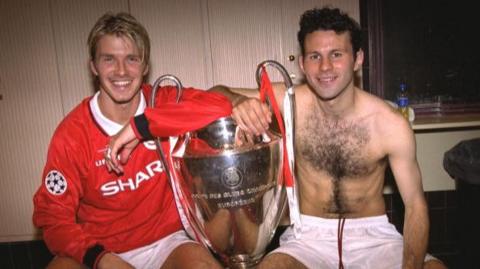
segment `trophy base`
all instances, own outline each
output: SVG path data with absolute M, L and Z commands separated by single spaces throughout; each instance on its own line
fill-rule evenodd
M 263 255 L 258 255 L 254 257 L 247 255 L 238 254 L 236 255 L 230 256 L 228 259 L 228 266 L 225 268 L 232 269 L 252 269 L 256 268 L 256 265 L 260 262 Z

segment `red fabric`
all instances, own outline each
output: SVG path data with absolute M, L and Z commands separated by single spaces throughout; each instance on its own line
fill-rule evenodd
M 162 87 L 157 90 L 155 101 L 155 108 L 147 108 L 144 113 L 149 123 L 149 131 L 155 137 L 164 137 L 181 135 L 186 132 L 195 130 L 203 127 L 221 117 L 230 116 L 232 111 L 232 107 L 230 101 L 221 94 L 188 88 L 183 89 L 183 93 L 179 103 L 176 102 L 177 91 L 175 87 L 171 86 Z M 151 89 L 147 90 L 149 98 Z
M 293 186 L 293 178 L 292 173 L 290 167 L 288 163 L 288 153 L 286 149 L 286 140 L 285 129 L 282 116 L 274 95 L 272 86 L 269 78 L 266 72 L 265 67 L 262 67 L 261 77 L 260 94 L 260 101 L 265 102 L 267 96 L 271 105 L 276 119 L 282 135 L 283 141 L 283 149 L 284 147 L 283 154 L 283 168 L 284 178 L 286 186 Z M 286 95 L 285 98 L 289 98 Z
M 208 143 L 201 139 L 196 138 L 192 138 L 189 143 L 189 146 L 187 150 L 187 153 L 190 153 L 201 152 L 205 154 L 210 154 L 212 155 L 221 152 L 221 150 L 219 149 L 212 148 Z
M 109 139 L 100 123 L 95 121 L 89 105 L 91 98 L 86 98 L 58 126 L 51 140 L 40 186 L 34 197 L 33 223 L 43 230 L 43 237 L 50 251 L 55 255 L 71 257 L 81 263 L 87 249 L 97 244 L 103 245 L 106 251 L 122 252 L 147 245 L 181 229 L 182 225 L 179 217 L 172 190 L 156 151 L 153 141 L 145 141 L 137 146 L 124 167 L 124 172 L 121 176 L 108 172 L 105 166 L 104 151 Z M 192 89 L 186 89 L 180 104 L 175 104 L 176 90 L 172 87 L 166 87 L 159 90 L 156 100 L 158 108 L 145 110 L 145 115 L 150 121 L 150 131 L 157 136 L 172 136 L 201 127 L 221 116 L 228 116 L 231 112 L 231 106 L 227 99 L 220 95 Z M 64 193 L 53 194 L 48 191 L 47 180 L 52 171 L 67 185 Z M 148 99 L 151 92 L 151 86 L 143 86 L 143 95 Z M 169 141 L 161 141 L 168 159 Z

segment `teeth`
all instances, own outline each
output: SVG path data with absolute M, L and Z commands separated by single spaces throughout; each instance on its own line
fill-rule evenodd
M 320 81 L 325 82 L 329 82 L 334 80 L 334 77 L 322 77 L 324 78 L 319 78 Z
M 114 85 L 119 86 L 125 86 L 131 83 L 129 82 L 131 81 L 117 81 L 113 82 Z

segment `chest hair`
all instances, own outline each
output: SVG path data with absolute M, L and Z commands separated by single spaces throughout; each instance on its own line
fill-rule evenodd
M 366 147 L 370 140 L 370 136 L 368 128 L 363 123 L 326 119 L 322 119 L 315 115 L 311 115 L 306 118 L 304 126 L 298 131 L 297 153 L 301 154 L 314 170 L 325 172 L 331 176 L 332 184 L 332 202 L 329 207 L 328 212 L 343 214 L 349 211 L 342 197 L 341 182 L 348 178 L 350 179 L 366 175 L 368 171 Z
M 325 171 L 335 180 L 340 180 L 346 177 L 356 177 L 361 176 L 369 171 L 365 162 L 366 156 L 366 146 L 370 139 L 368 128 L 364 124 L 360 123 L 337 120 L 325 119 L 320 119 L 314 115 L 309 115 L 299 135 L 299 142 L 298 146 L 300 153 L 309 162 L 312 167 L 319 171 Z

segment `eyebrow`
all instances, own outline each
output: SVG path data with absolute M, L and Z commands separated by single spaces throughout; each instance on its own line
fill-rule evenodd
M 114 55 L 112 54 L 106 53 L 102 53 L 97 56 L 98 58 L 103 57 L 109 56 L 110 57 Z

